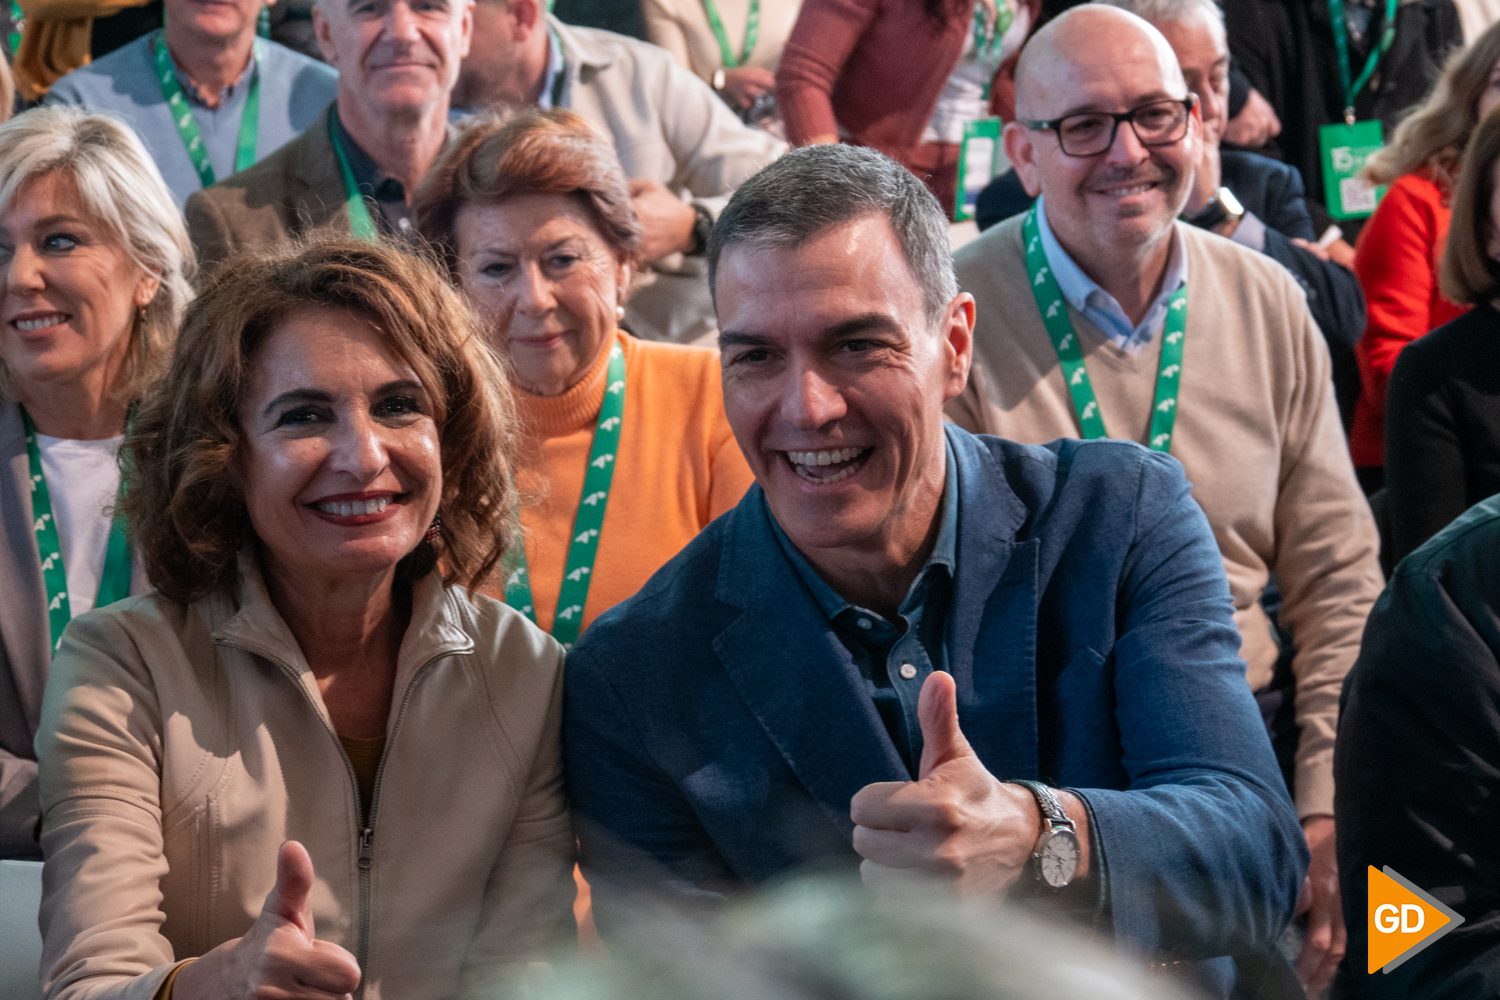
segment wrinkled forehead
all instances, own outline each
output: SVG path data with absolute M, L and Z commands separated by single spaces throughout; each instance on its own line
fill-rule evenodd
M 1081 111 L 1125 111 L 1154 99 L 1186 97 L 1187 88 L 1175 54 L 1159 33 L 1139 31 L 1128 25 L 1115 25 L 1115 31 L 1073 31 L 1044 41 L 1044 45 L 1024 67 L 1017 80 L 1017 113 L 1026 118 L 1046 120 Z

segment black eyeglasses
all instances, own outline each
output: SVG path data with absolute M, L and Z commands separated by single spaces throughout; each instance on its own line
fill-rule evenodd
M 1124 113 L 1092 112 L 1077 113 L 1050 120 L 1020 120 L 1021 124 L 1034 131 L 1051 130 L 1057 134 L 1062 151 L 1069 156 L 1084 157 L 1099 155 L 1109 149 L 1114 143 L 1119 125 L 1127 121 L 1141 144 L 1147 147 L 1169 145 L 1182 139 L 1187 132 L 1191 109 L 1197 104 L 1196 95 L 1190 94 L 1184 99 L 1171 99 L 1154 102 Z

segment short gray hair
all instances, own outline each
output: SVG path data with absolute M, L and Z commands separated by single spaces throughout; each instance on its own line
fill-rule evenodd
M 141 270 L 159 277 L 161 287 L 132 330 L 125 390 L 133 394 L 169 362 L 180 319 L 192 295 L 190 281 L 197 266 L 184 223 L 155 163 L 131 128 L 113 115 L 86 112 L 73 106 L 46 106 L 27 111 L 0 125 L 0 217 L 28 184 L 57 171 L 69 176 L 84 209 Z M 0 395 L 12 395 L 6 366 L 0 360 Z
M 912 173 L 888 157 L 868 148 L 841 144 L 821 144 L 796 149 L 766 167 L 737 190 L 713 227 L 707 246 L 710 290 L 714 290 L 718 261 L 725 248 L 739 243 L 761 248 L 794 249 L 835 227 L 876 213 L 887 217 L 912 277 L 922 289 L 928 321 L 935 325 L 958 291 L 949 242 L 948 222 L 937 200 Z
M 1128 11 L 1155 25 L 1166 23 L 1188 21 L 1200 10 L 1207 12 L 1213 20 L 1223 26 L 1224 20 L 1223 10 L 1215 0 L 1097 0 L 1103 3 Z

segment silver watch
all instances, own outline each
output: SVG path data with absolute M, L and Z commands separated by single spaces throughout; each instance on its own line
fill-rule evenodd
M 1032 853 L 1033 876 L 1042 884 L 1055 891 L 1064 890 L 1073 880 L 1077 871 L 1081 855 L 1075 824 L 1067 815 L 1061 801 L 1053 790 L 1040 782 L 1014 779 L 1014 783 L 1027 788 L 1035 797 L 1042 814 L 1043 829 Z

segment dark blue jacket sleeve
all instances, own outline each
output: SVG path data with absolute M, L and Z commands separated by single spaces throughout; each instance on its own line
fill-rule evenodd
M 1123 568 L 1118 601 L 1119 633 L 1113 653 L 1116 713 L 1129 781 L 1127 791 L 1083 789 L 1098 823 L 1103 866 L 1116 937 L 1144 951 L 1186 959 L 1268 951 L 1292 915 L 1308 862 L 1307 846 L 1245 678 L 1223 564 L 1207 520 L 1193 499 L 1179 464 L 1154 452 L 1142 466 L 1134 541 Z

